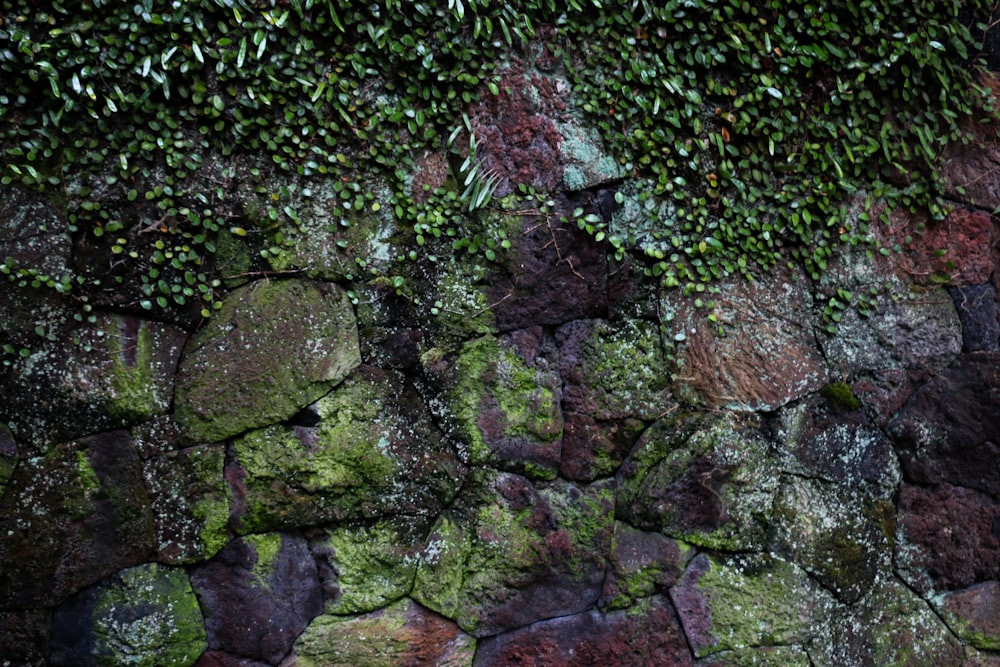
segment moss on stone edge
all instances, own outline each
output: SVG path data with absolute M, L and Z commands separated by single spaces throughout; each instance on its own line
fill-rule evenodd
M 558 441 L 562 436 L 562 417 L 559 398 L 553 389 L 540 380 L 538 372 L 528 366 L 524 359 L 493 336 L 485 336 L 466 343 L 463 347 L 456 366 L 456 380 L 450 393 L 450 402 L 461 435 L 468 446 L 469 462 L 473 464 L 495 463 L 495 457 L 480 425 L 486 403 L 496 408 L 500 422 L 499 438 L 526 443 L 544 444 Z M 554 479 L 554 471 L 543 466 L 524 464 L 524 471 L 544 479 Z
M 113 583 L 102 591 L 95 607 L 94 630 L 97 640 L 98 663 L 104 665 L 134 665 L 138 667 L 187 667 L 193 664 L 207 647 L 203 617 L 195 594 L 184 570 L 151 563 L 124 570 L 117 575 Z

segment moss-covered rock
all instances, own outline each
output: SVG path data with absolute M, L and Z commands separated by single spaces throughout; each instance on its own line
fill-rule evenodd
M 836 606 L 834 599 L 823 591 L 804 571 L 788 561 L 765 554 L 747 554 L 720 558 L 701 553 L 690 563 L 681 580 L 670 592 L 695 656 L 702 657 L 723 651 L 740 650 L 757 647 L 790 646 L 804 647 L 814 640 Z
M 874 585 L 879 572 L 890 569 L 893 533 L 885 533 L 881 515 L 894 512 L 888 502 L 872 498 L 862 492 L 841 488 L 817 480 L 788 476 L 782 480 L 782 487 L 775 500 L 773 514 L 773 538 L 777 550 L 811 574 L 841 601 L 848 604 L 856 602 Z
M 621 522 L 615 522 L 607 572 L 599 605 L 602 610 L 628 609 L 639 599 L 664 593 L 675 584 L 687 563 L 694 555 L 694 549 L 660 534 L 639 531 Z
M 617 517 L 641 529 L 655 531 L 698 546 L 735 551 L 763 549 L 767 542 L 772 503 L 780 484 L 780 466 L 768 441 L 761 436 L 757 418 L 730 413 L 710 414 L 691 413 L 655 422 L 643 435 L 618 473 L 620 488 L 617 498 Z
M 187 667 L 195 662 L 207 646 L 203 619 L 196 595 L 184 570 L 151 563 L 124 570 L 59 607 L 55 612 L 51 664 L 64 667 L 115 666 L 136 665 L 140 667 Z
M 321 615 L 315 619 L 296 641 L 294 664 L 303 667 L 402 667 L 415 664 L 431 664 L 441 667 L 471 667 L 477 640 L 460 630 L 455 623 L 418 605 L 411 600 L 401 600 L 383 609 L 362 616 L 347 617 L 332 615 Z
M 832 616 L 826 636 L 819 638 L 811 654 L 815 665 L 822 667 L 838 667 L 842 665 L 881 665 L 893 667 L 939 667 L 943 665 L 962 665 L 963 651 L 957 639 L 929 604 L 891 576 L 880 579 L 871 592 L 856 604 Z
M 0 383 L 0 398 L 10 429 L 20 441 L 41 446 L 107 430 L 128 427 L 169 411 L 174 391 L 174 373 L 186 335 L 179 327 L 123 315 L 102 315 L 87 323 L 76 325 L 72 332 L 61 333 L 61 328 L 71 326 L 72 319 L 60 320 L 60 315 L 45 316 L 40 313 L 41 323 L 36 326 L 47 335 L 31 344 L 29 356 L 14 360 L 5 382 Z
M 127 432 L 117 431 L 51 447 L 41 455 L 24 458 L 14 471 L 0 505 L 0 606 L 19 608 L 53 605 L 68 595 L 122 568 L 144 562 L 154 551 L 154 525 L 149 498 L 143 479 L 141 462 Z
M 587 414 L 598 420 L 605 420 L 632 417 L 649 420 L 655 419 L 675 405 L 670 394 L 671 372 L 664 350 L 658 326 L 651 322 L 633 319 L 616 322 L 601 320 L 578 320 L 559 328 L 556 335 L 559 346 L 560 371 L 564 381 L 564 402 L 567 410 Z
M 432 515 L 449 503 L 463 481 L 464 468 L 433 425 L 422 402 L 401 374 L 365 367 L 305 412 L 300 424 L 276 425 L 249 433 L 234 443 L 234 471 L 229 475 L 237 530 L 244 533 L 317 525 L 337 520 L 370 519 L 398 514 Z
M 470 341 L 464 345 L 449 375 L 447 399 L 458 437 L 467 447 L 467 460 L 473 464 L 491 464 L 535 477 L 554 478 L 558 469 L 563 422 L 561 410 L 561 384 L 554 345 L 539 328 L 501 337 L 487 336 Z
M 581 611 L 595 603 L 600 592 L 613 526 L 611 491 L 601 487 L 578 487 L 560 480 L 537 488 L 525 478 L 514 474 L 483 473 L 477 488 L 469 490 L 454 507 L 442 513 L 430 535 L 418 571 L 412 598 L 458 623 L 467 632 L 480 637 L 539 620 Z
M 325 537 L 313 541 L 312 550 L 322 555 L 332 578 L 327 586 L 337 592 L 326 603 L 326 613 L 345 615 L 370 612 L 408 595 L 412 588 L 421 552 L 430 527 L 429 517 L 397 516 L 370 524 L 348 524 L 327 529 Z
M 196 441 L 213 442 L 287 419 L 326 393 L 360 363 L 356 323 L 350 301 L 344 291 L 332 284 L 294 280 L 256 282 L 229 295 L 222 308 L 188 344 L 179 367 L 175 403 L 176 419 L 186 434 Z
M 144 475 L 151 499 L 153 516 L 156 528 L 158 557 L 162 562 L 174 564 L 188 563 L 209 558 L 221 549 L 228 541 L 229 504 L 223 474 L 225 450 L 220 446 L 205 445 L 159 455 L 144 462 Z

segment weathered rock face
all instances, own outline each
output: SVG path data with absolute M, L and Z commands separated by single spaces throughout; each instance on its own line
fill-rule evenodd
M 899 211 L 874 233 L 889 255 L 846 246 L 819 277 L 794 264 L 748 282 L 729 279 L 687 297 L 649 276 L 642 252 L 619 256 L 572 221 L 576 208 L 642 247 L 673 253 L 650 229 L 679 217 L 680 202 L 643 198 L 644 187 L 563 98 L 572 94 L 549 47 L 536 46 L 506 61 L 497 73 L 498 92 L 469 107 L 483 170 L 496 176 L 498 198 L 522 182 L 544 191 L 546 211 L 480 210 L 480 222 L 505 234 L 511 247 L 494 258 L 435 245 L 435 259 L 407 260 L 417 231 L 399 223 L 384 183 L 366 182 L 371 198 L 346 208 L 331 179 L 317 178 L 311 197 L 300 197 L 302 225 L 263 262 L 246 247 L 227 249 L 216 258 L 230 276 L 223 308 L 199 328 L 180 316 L 171 324 L 128 313 L 128 298 L 105 294 L 87 311 L 57 293 L 28 288 L 0 294 L 0 665 L 141 665 L 217 667 L 596 665 L 800 666 L 804 667 L 1000 665 L 1000 323 L 997 296 L 997 150 L 993 143 L 952 154 L 946 171 L 957 206 L 933 225 Z M 0 187 L 17 214 L 0 219 L 0 252 L 55 273 L 88 259 L 75 253 L 65 214 L 52 198 Z M 433 188 L 454 191 L 456 171 L 444 149 L 419 155 L 406 195 L 427 202 Z M 235 188 L 249 227 L 266 223 L 250 181 Z M 860 197 L 845 204 L 854 220 L 881 209 Z M 295 177 L 271 175 L 262 184 L 291 191 Z
M 319 398 L 360 363 L 356 324 L 351 305 L 344 291 L 332 284 L 297 281 L 263 281 L 235 291 L 228 297 L 221 311 L 189 343 L 179 368 L 176 398 L 176 417 L 186 435 L 194 441 L 214 442 L 290 418 L 300 409 Z
M 40 447 L 104 431 L 128 427 L 170 411 L 174 391 L 174 374 L 186 334 L 178 327 L 133 317 L 109 314 L 94 318 L 94 323 L 76 324 L 69 311 L 63 308 L 48 310 L 43 307 L 36 315 L 49 336 L 30 355 L 15 362 L 5 382 L 0 385 L 0 396 L 11 432 L 20 442 Z
M 214 651 L 256 660 L 264 664 L 276 664 L 287 654 L 296 638 L 322 609 L 323 594 L 318 584 L 317 566 L 304 538 L 288 534 L 270 533 L 265 535 L 246 536 L 232 541 L 216 557 L 192 570 L 191 582 L 198 595 L 205 618 L 208 648 Z
M 155 531 L 150 499 L 144 484 L 141 461 L 127 432 L 115 431 L 52 447 L 44 455 L 27 458 L 16 469 L 0 505 L 0 563 L 0 608 L 21 608 L 51 606 L 72 593 L 122 568 L 140 564 L 151 557 L 155 548 Z
M 186 573 L 181 569 L 161 567 L 154 563 L 124 570 L 98 585 L 80 593 L 59 606 L 54 613 L 50 664 L 68 667 L 114 664 L 133 664 L 149 667 L 164 665 L 186 667 L 193 664 L 206 648 L 204 623 L 199 605 Z

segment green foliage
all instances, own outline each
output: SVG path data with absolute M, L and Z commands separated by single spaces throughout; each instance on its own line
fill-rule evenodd
M 12 279 L 62 285 L 95 282 L 110 272 L 121 282 L 128 266 L 142 273 L 141 295 L 135 304 L 145 308 L 181 306 L 199 300 L 207 317 L 220 284 L 211 262 L 221 235 L 252 236 L 267 260 L 299 222 L 296 209 L 261 186 L 273 171 L 333 180 L 347 210 L 363 207 L 370 194 L 358 190 L 362 168 L 383 172 L 396 186 L 396 211 L 413 224 L 425 208 L 406 194 L 403 181 L 415 153 L 442 147 L 466 105 L 476 100 L 506 50 L 532 35 L 531 15 L 540 15 L 537 3 L 526 13 L 480 0 L 452 0 L 448 3 L 354 2 L 206 0 L 168 4 L 147 0 L 125 3 L 94 0 L 84 3 L 0 1 L 0 102 L 0 182 L 19 182 L 64 192 L 71 230 L 100 251 L 102 261 L 81 269 L 80 276 L 54 278 L 33 276 L 31 267 L 3 266 Z M 474 156 L 475 138 L 471 133 L 458 209 L 475 210 L 488 204 L 497 180 L 480 173 Z M 233 200 L 247 174 L 255 181 L 264 224 L 246 229 L 242 207 Z M 427 227 L 433 234 L 450 225 L 436 221 Z
M 0 183 L 30 183 L 64 201 L 71 232 L 91 251 L 72 276 L 50 276 L 6 260 L 0 269 L 15 285 L 45 285 L 63 292 L 140 276 L 131 307 L 168 308 L 197 304 L 205 317 L 217 306 L 217 250 L 235 238 L 249 241 L 265 262 L 275 259 L 301 226 L 296 204 L 311 198 L 310 178 L 333 183 L 346 213 L 372 204 L 368 172 L 376 172 L 392 190 L 392 211 L 402 228 L 413 229 L 418 247 L 435 238 L 491 258 L 510 242 L 497 230 L 475 228 L 474 219 L 492 200 L 500 179 L 481 166 L 476 154 L 479 140 L 463 113 L 486 92 L 500 93 L 495 69 L 506 54 L 531 38 L 537 25 L 551 26 L 579 100 L 626 168 L 652 184 L 641 198 L 671 202 L 677 213 L 642 241 L 615 233 L 594 216 L 576 215 L 577 225 L 612 244 L 619 258 L 636 249 L 650 258 L 649 273 L 693 293 L 715 278 L 797 262 L 818 279 L 839 244 L 864 242 L 869 236 L 867 216 L 849 225 L 844 201 L 858 195 L 942 217 L 947 209 L 935 164 L 946 141 L 964 140 L 959 123 L 979 105 L 968 64 L 975 52 L 970 28 L 959 21 L 957 4 L 926 0 L 900 5 L 877 0 L 835 4 L 691 0 L 591 2 L 452 0 L 441 2 L 313 0 L 196 0 L 180 3 L 0 0 Z M 411 193 L 406 185 L 416 157 L 428 149 L 452 153 L 454 184 L 429 193 Z M 274 174 L 286 174 L 304 185 L 296 192 L 267 190 Z M 966 8 L 970 14 L 988 15 L 981 0 Z
M 945 143 L 966 139 L 959 122 L 984 102 L 985 91 L 975 85 L 968 66 L 975 49 L 970 28 L 959 21 L 959 5 L 928 0 L 903 5 L 871 0 L 853 3 L 767 2 L 688 0 L 657 3 L 643 0 L 606 10 L 591 21 L 565 30 L 567 71 L 576 78 L 575 90 L 611 145 L 626 158 L 626 167 L 654 180 L 654 187 L 644 197 L 674 199 L 678 215 L 640 248 L 654 261 L 650 272 L 685 288 L 737 272 L 747 275 L 786 262 L 801 263 L 815 280 L 824 272 L 837 244 L 869 238 L 867 215 L 853 226 L 847 223 L 845 201 L 859 195 L 941 218 L 948 208 L 936 167 Z M 965 7 L 972 15 L 988 16 L 988 7 L 980 2 Z

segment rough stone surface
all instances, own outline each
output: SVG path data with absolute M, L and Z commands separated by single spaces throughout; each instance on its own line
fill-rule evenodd
M 310 526 L 336 520 L 377 518 L 385 515 L 432 515 L 449 503 L 461 485 L 465 470 L 429 418 L 422 402 L 401 374 L 367 366 L 286 425 L 278 425 L 251 432 L 234 443 L 226 474 L 232 494 L 233 524 L 239 532 L 248 533 Z
M 649 665 L 680 667 L 694 664 L 679 623 L 668 599 L 656 596 L 641 601 L 627 612 L 604 613 L 593 611 L 539 622 L 517 630 L 480 640 L 474 663 L 476 667 L 523 665 L 527 667 L 586 667 L 596 665 L 614 665 L 622 667 L 639 667 Z
M 888 577 L 846 614 L 829 616 L 830 627 L 816 640 L 815 650 L 810 652 L 816 664 L 832 667 L 847 665 L 902 665 L 917 667 L 940 667 L 944 665 L 964 665 L 962 658 L 963 651 L 956 638 L 929 605 L 892 577 Z
M 689 565 L 679 583 L 671 591 L 671 597 L 676 607 L 687 638 L 696 656 L 701 657 L 722 651 L 743 649 L 756 646 L 806 645 L 815 637 L 819 623 L 827 619 L 835 607 L 833 598 L 824 593 L 803 570 L 784 560 L 766 555 L 742 555 L 720 558 L 699 554 Z
M 887 564 L 893 533 L 886 534 L 879 520 L 892 514 L 892 506 L 886 501 L 876 500 L 856 489 L 832 488 L 830 483 L 793 476 L 784 480 L 773 509 L 773 549 L 803 568 L 839 600 L 848 604 L 856 602 L 872 588 L 880 571 Z
M 44 339 L 31 345 L 31 355 L 16 359 L 0 389 L 0 421 L 5 421 L 19 441 L 40 447 L 103 431 L 127 427 L 169 411 L 174 391 L 174 374 L 186 334 L 177 327 L 131 316 L 102 315 L 93 323 L 76 325 L 71 335 L 63 332 L 73 325 L 70 317 L 67 322 L 49 321 L 42 314 L 39 326 L 52 334 L 53 340 Z
M 598 605 L 604 611 L 632 607 L 638 600 L 657 594 L 665 594 L 676 582 L 693 553 L 693 549 L 657 533 L 639 531 L 622 522 L 616 522 L 612 542 L 612 546 L 602 592 Z
M 995 497 L 967 488 L 942 485 L 929 488 L 904 484 L 899 493 L 898 509 L 899 517 L 895 559 L 900 573 L 910 586 L 921 592 L 962 588 L 1000 576 L 1000 538 L 997 534 L 997 527 L 1000 523 L 1000 506 Z
M 877 497 L 891 502 L 901 478 L 901 472 L 897 456 L 887 435 L 872 423 L 865 410 L 847 410 L 825 398 L 817 397 L 787 407 L 779 412 L 776 437 L 793 459 L 784 461 L 789 469 L 808 477 L 829 480 L 849 490 L 863 490 Z
M 726 406 L 739 409 L 772 410 L 817 390 L 828 380 L 825 361 L 817 345 L 813 330 L 814 304 L 804 273 L 777 272 L 751 282 L 741 281 L 724 285 L 725 296 L 715 299 L 711 314 L 724 324 L 725 336 L 718 335 L 718 328 L 706 319 L 710 312 L 690 307 L 690 300 L 668 291 L 661 308 L 664 325 L 678 344 L 679 372 L 684 388 L 709 406 Z
M 0 665 L 7 667 L 47 667 L 48 648 L 50 637 L 51 614 L 48 609 L 33 609 L 24 611 L 0 611 Z
M 154 524 L 148 495 L 143 480 L 141 463 L 127 432 L 115 431 L 52 447 L 44 455 L 29 458 L 16 468 L 0 506 L 0 608 L 51 606 L 78 590 L 95 582 L 121 568 L 139 564 L 152 555 L 155 548 Z
M 973 488 L 993 494 L 1000 494 L 1000 469 L 996 465 L 1000 452 L 1000 394 L 994 389 L 1000 385 L 1000 353 L 976 353 L 963 355 L 951 366 L 925 384 L 918 390 L 890 424 L 889 428 L 906 475 L 915 482 L 928 484 L 945 483 Z
M 165 563 L 178 564 L 208 559 L 228 543 L 229 506 L 223 474 L 225 449 L 221 446 L 205 445 L 159 455 L 146 461 L 143 467 L 144 477 L 149 494 L 157 538 L 157 559 Z
M 995 352 L 1000 350 L 1000 312 L 998 308 L 996 290 L 992 283 L 948 288 L 962 325 L 963 352 Z
M 289 534 L 269 533 L 235 539 L 213 558 L 192 570 L 191 581 L 204 609 L 208 649 L 276 665 L 289 651 L 296 638 L 322 610 L 323 598 L 318 582 L 317 567 L 304 538 Z
M 959 637 L 978 649 L 993 651 L 1000 650 L 1000 581 L 990 580 L 965 589 L 951 592 L 935 597 L 932 602 L 951 630 Z
M 199 604 L 186 573 L 182 569 L 165 567 L 152 563 L 124 570 L 98 585 L 71 598 L 57 608 L 54 614 L 50 664 L 56 667 L 88 667 L 100 665 L 137 665 L 141 667 L 190 667 L 205 649 L 205 629 Z
M 989 280 L 993 271 L 992 250 L 992 225 L 990 215 L 984 211 L 959 207 L 953 210 L 944 221 L 927 221 L 921 217 L 911 216 L 902 211 L 897 211 L 892 214 L 894 237 L 903 242 L 904 254 L 896 260 L 897 266 L 918 284 L 944 283 L 954 285 L 971 285 L 982 284 Z M 918 225 L 923 225 L 922 231 L 917 229 Z M 912 239 L 908 242 L 904 241 L 906 236 Z
M 600 595 L 613 527 L 611 494 L 606 488 L 578 487 L 560 480 L 537 488 L 527 479 L 517 475 L 499 473 L 481 480 L 477 499 L 467 494 L 454 508 L 444 511 L 430 534 L 418 570 L 412 598 L 456 622 L 465 631 L 479 638 L 545 619 L 576 613 L 594 605 Z
M 564 410 L 587 415 L 601 421 L 631 417 L 653 420 L 675 406 L 670 393 L 670 377 L 658 328 L 654 323 L 641 320 L 614 322 L 603 320 L 578 320 L 561 327 L 556 332 L 559 349 L 560 370 L 564 383 Z
M 256 282 L 229 295 L 222 308 L 188 344 L 179 367 L 175 409 L 178 422 L 190 438 L 203 441 L 217 441 L 290 418 L 299 410 L 321 397 L 360 363 L 356 323 L 349 299 L 341 289 L 331 284 L 293 280 Z
M 577 319 L 603 317 L 608 311 L 606 242 L 597 242 L 574 224 L 560 222 L 560 218 L 571 216 L 576 204 L 565 198 L 559 198 L 555 214 L 539 219 L 524 217 L 520 228 L 511 233 L 513 247 L 505 253 L 503 260 L 505 271 L 492 277 L 485 293 L 499 329 L 503 331 L 527 328 L 538 325 L 557 325 Z
M 470 341 L 463 346 L 452 369 L 448 371 L 448 397 L 458 436 L 467 446 L 465 456 L 471 464 L 489 463 L 514 472 L 547 478 L 554 478 L 559 466 L 563 425 L 561 408 L 562 391 L 557 352 L 554 340 L 539 327 L 498 337 L 487 336 Z
M 381 610 L 360 616 L 348 617 L 322 615 L 316 618 L 296 641 L 294 654 L 282 663 L 282 667 L 318 667 L 363 665 L 373 667 L 403 667 L 407 665 L 433 665 L 441 667 L 465 667 L 471 664 L 476 647 L 476 640 L 460 630 L 455 623 L 409 600 L 402 600 Z
M 422 551 L 431 523 L 428 517 L 399 516 L 365 525 L 350 524 L 326 529 L 322 537 L 313 537 L 310 547 L 314 554 L 326 597 L 325 612 L 342 615 L 372 612 L 406 596 L 411 591 Z
M 779 485 L 779 472 L 776 460 L 771 457 L 766 441 L 759 435 L 751 418 L 745 426 L 733 415 L 714 417 L 696 414 L 661 420 L 646 430 L 620 471 L 616 510 L 617 517 L 641 529 L 662 532 L 670 537 L 708 548 L 738 551 L 763 548 L 766 542 L 770 509 Z

